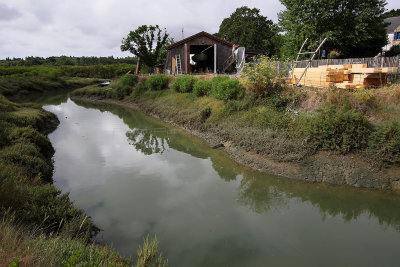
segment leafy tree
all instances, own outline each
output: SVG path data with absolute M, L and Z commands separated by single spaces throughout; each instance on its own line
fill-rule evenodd
M 166 29 L 160 29 L 158 25 L 152 26 L 143 25 L 138 27 L 135 31 L 130 31 L 128 35 L 122 40 L 121 51 L 128 51 L 140 58 L 144 64 L 150 67 L 154 67 L 159 59 L 160 54 L 168 39 L 169 34 L 166 31 Z
M 376 55 L 387 42 L 386 31 L 386 24 L 384 20 L 383 14 L 385 10 L 386 0 L 341 0 L 337 1 L 325 0 L 279 0 L 287 9 L 279 13 L 279 19 L 282 30 L 286 32 L 285 41 L 283 47 L 283 53 L 294 58 L 304 39 L 308 37 L 312 44 L 308 49 L 315 49 L 318 44 L 324 37 L 329 37 L 328 42 L 324 45 L 324 49 L 329 51 L 334 50 L 340 52 L 341 57 L 364 57 Z
M 395 45 L 391 47 L 389 51 L 387 51 L 385 55 L 389 57 L 400 55 L 400 45 Z
M 260 10 L 256 8 L 252 9 L 246 6 L 238 8 L 229 17 L 224 19 L 221 24 L 217 35 L 229 41 L 248 48 L 264 50 L 267 55 L 275 55 L 279 46 L 277 45 L 278 37 L 278 28 L 273 22 L 260 14 Z
M 400 16 L 400 9 L 391 9 L 393 10 L 386 11 L 384 14 L 384 18 L 388 18 L 393 17 Z
M 174 40 L 172 37 L 168 37 L 167 40 L 160 51 L 157 61 L 157 65 L 160 64 L 164 64 L 166 62 L 168 46 L 176 42 Z

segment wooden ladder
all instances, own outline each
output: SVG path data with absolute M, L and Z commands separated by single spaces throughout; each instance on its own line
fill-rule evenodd
M 181 75 L 183 74 L 182 72 L 182 68 L 180 54 L 178 54 L 175 56 L 176 60 L 177 74 L 177 75 Z
M 308 40 L 308 38 L 307 38 L 300 49 L 296 59 L 295 64 L 297 64 L 299 59 L 300 55 L 308 54 L 312 54 L 312 55 L 308 61 L 306 66 L 302 74 L 296 84 L 296 86 L 299 86 L 302 79 L 305 74 L 306 74 L 307 70 L 311 65 L 312 59 L 313 61 L 318 52 L 326 41 L 327 41 L 327 38 L 324 38 L 324 39 L 320 44 L 317 49 L 313 52 L 302 52 L 303 49 Z M 294 71 L 295 66 L 294 65 L 292 71 Z

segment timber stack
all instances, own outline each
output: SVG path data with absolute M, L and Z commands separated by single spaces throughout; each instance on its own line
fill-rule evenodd
M 300 85 L 304 86 L 325 87 L 330 87 L 334 86 L 338 88 L 349 89 L 364 88 L 377 87 L 386 85 L 389 76 L 398 73 L 398 67 L 372 68 L 368 68 L 366 64 L 348 64 L 346 65 L 325 65 L 314 68 L 308 68 L 300 82 Z M 294 68 L 290 75 L 289 84 L 295 85 L 303 73 L 306 68 Z

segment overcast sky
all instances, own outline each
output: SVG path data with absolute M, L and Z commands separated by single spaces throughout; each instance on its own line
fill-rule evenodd
M 212 33 L 217 32 L 223 19 L 229 16 L 238 7 L 246 5 L 259 8 L 262 14 L 277 23 L 277 13 L 284 8 L 278 0 L 171 0 L 167 1 L 155 0 L 14 0 L 0 0 L 0 59 L 11 57 L 40 56 L 44 57 L 65 55 L 78 56 L 112 56 L 119 57 L 130 56 L 130 52 L 121 52 L 119 48 L 123 37 L 139 26 L 145 24 L 157 24 L 167 29 L 175 40 L 181 39 L 183 27 L 185 38 L 202 30 Z M 400 8 L 400 0 L 388 0 L 387 9 Z

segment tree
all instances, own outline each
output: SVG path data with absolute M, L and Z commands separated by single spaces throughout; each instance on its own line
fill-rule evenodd
M 391 57 L 400 55 L 400 45 L 395 45 L 391 47 L 389 51 L 387 51 L 385 55 L 389 57 Z
M 138 58 L 138 68 L 140 68 L 140 60 L 146 65 L 152 68 L 156 65 L 160 55 L 161 51 L 165 45 L 167 41 L 169 35 L 166 31 L 166 29 L 160 29 L 158 25 L 152 26 L 143 25 L 138 27 L 135 31 L 130 31 L 127 37 L 123 38 L 121 47 L 121 51 L 128 51 L 137 56 Z
M 318 44 L 324 37 L 328 37 L 328 41 L 322 48 L 329 51 L 334 50 L 339 51 L 342 58 L 351 57 L 366 57 L 376 55 L 387 42 L 386 29 L 383 14 L 385 10 L 386 0 L 340 0 L 336 1 L 326 0 L 279 0 L 287 9 L 279 13 L 279 20 L 282 30 L 286 32 L 285 42 L 283 48 L 283 53 L 291 57 L 295 56 L 303 41 L 308 37 L 312 45 L 308 49 L 315 49 Z
M 277 42 L 278 32 L 277 26 L 270 20 L 260 14 L 260 10 L 256 8 L 251 9 L 246 6 L 238 8 L 229 17 L 224 19 L 221 24 L 217 35 L 229 41 L 248 48 L 264 50 L 268 56 L 275 55 L 278 50 Z
M 384 14 L 384 18 L 388 18 L 393 17 L 400 16 L 400 9 L 393 9 L 389 11 L 386 11 Z
M 156 64 L 165 64 L 167 56 L 167 52 L 168 46 L 176 42 L 174 40 L 172 37 L 168 37 L 165 43 L 160 51 Z

